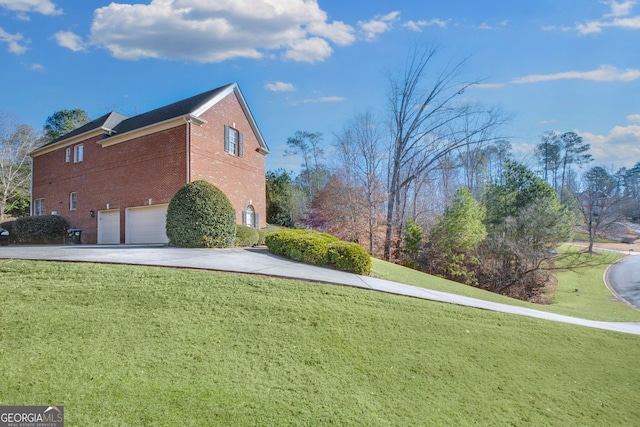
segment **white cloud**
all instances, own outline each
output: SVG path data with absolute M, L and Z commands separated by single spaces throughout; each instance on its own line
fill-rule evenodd
M 631 81 L 640 79 L 640 69 L 631 69 L 619 70 L 615 67 L 608 65 L 601 65 L 598 69 L 590 71 L 570 71 L 553 74 L 536 74 L 513 79 L 510 83 L 518 84 L 531 83 L 560 80 L 569 80 L 576 79 L 594 81 Z
M 410 29 L 417 32 L 421 32 L 424 27 L 436 26 L 442 28 L 446 28 L 450 20 L 445 21 L 435 18 L 437 19 L 415 21 L 411 20 L 406 22 L 402 26 Z
M 631 122 L 640 122 L 640 114 L 631 114 L 626 117 L 627 120 Z
M 27 47 L 23 43 L 28 43 L 28 40 L 25 40 L 22 34 L 18 33 L 14 34 L 10 34 L 0 27 L 0 43 L 6 43 L 8 47 L 8 51 L 18 55 L 22 54 L 27 51 Z
M 330 57 L 333 51 L 328 42 L 322 38 L 316 37 L 306 39 L 302 39 L 291 44 L 290 48 L 285 52 L 285 58 L 300 62 L 309 62 L 311 63 L 324 60 Z
M 364 34 L 364 41 L 374 41 L 381 34 L 391 30 L 393 27 L 393 23 L 399 19 L 400 12 L 395 11 L 385 15 L 379 15 L 368 21 L 359 21 L 358 25 Z
M 81 37 L 69 31 L 59 31 L 53 35 L 59 46 L 67 48 L 75 52 L 82 51 L 87 51 L 86 46 L 84 42 Z
M 329 24 L 323 21 L 321 22 L 313 22 L 306 26 L 310 34 L 311 34 L 325 38 L 340 46 L 346 46 L 352 44 L 355 40 L 354 31 L 352 27 L 339 21 Z
M 58 15 L 63 13 L 63 10 L 57 8 L 54 3 L 49 0 L 0 0 L 0 6 L 9 10 L 19 12 L 36 12 L 45 15 Z M 24 19 L 24 15 L 20 15 Z
M 322 97 L 309 99 L 305 99 L 302 103 L 328 103 L 341 102 L 345 101 L 346 98 L 339 96 L 328 96 L 326 97 Z
M 502 83 L 477 83 L 479 84 L 475 84 L 471 87 L 475 88 L 486 89 L 492 89 L 501 88 L 506 86 L 506 84 Z
M 625 127 L 621 126 L 617 126 L 612 129 L 608 135 L 600 135 L 583 132 L 578 132 L 585 142 L 591 145 L 591 152 L 598 163 L 605 165 L 612 164 L 628 167 L 633 167 L 640 157 L 640 125 L 630 125 Z
M 326 12 L 320 9 L 316 0 L 180 0 L 153 0 L 148 4 L 132 4 L 112 3 L 95 11 L 91 31 L 91 43 L 108 49 L 115 58 L 134 60 L 152 58 L 201 62 L 219 62 L 234 58 L 260 59 L 278 54 L 287 59 L 311 63 L 327 59 L 333 52 L 330 42 L 342 47 L 355 41 L 354 28 L 340 21 L 329 22 Z
M 340 96 L 323 96 L 325 97 L 309 98 L 305 99 L 301 101 L 297 100 L 289 100 L 289 104 L 295 106 L 301 104 L 329 103 L 343 102 L 347 98 Z
M 265 85 L 265 90 L 276 92 L 292 92 L 296 90 L 296 89 L 294 85 L 290 83 L 281 82 L 277 81 L 279 82 L 269 83 Z
M 597 33 L 601 33 L 604 28 L 639 29 L 640 29 L 640 16 L 628 16 L 631 14 L 633 7 L 637 4 L 637 0 L 631 0 L 620 2 L 613 0 L 606 3 L 610 6 L 611 12 L 603 15 L 602 18 L 576 25 L 576 29 L 580 35 L 585 35 Z
M 619 3 L 614 0 L 609 2 L 611 9 L 611 13 L 604 16 L 609 17 L 614 16 L 612 17 L 624 16 L 628 15 L 633 7 L 637 2 L 636 0 L 632 0 L 626 1 Z

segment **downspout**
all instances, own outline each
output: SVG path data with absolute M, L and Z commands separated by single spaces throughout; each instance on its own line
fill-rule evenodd
M 31 157 L 31 162 L 30 167 L 31 165 L 30 180 L 30 216 L 34 216 L 33 191 L 33 180 L 34 182 L 33 175 L 33 170 L 34 172 L 33 163 L 33 157 Z
M 189 118 L 185 118 L 186 124 L 186 182 L 187 184 L 191 182 L 190 177 L 190 137 L 191 123 L 191 119 Z

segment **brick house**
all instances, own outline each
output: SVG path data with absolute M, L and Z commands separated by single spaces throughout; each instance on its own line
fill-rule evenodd
M 168 204 L 177 190 L 189 182 L 203 179 L 215 185 L 225 193 L 236 211 L 237 223 L 257 227 L 265 227 L 266 213 L 265 159 L 268 148 L 237 84 L 233 83 L 133 117 L 111 112 L 33 151 L 33 169 L 31 203 L 31 215 L 57 214 L 66 217 L 73 228 L 83 229 L 82 243 L 117 244 L 167 243 L 165 222 Z

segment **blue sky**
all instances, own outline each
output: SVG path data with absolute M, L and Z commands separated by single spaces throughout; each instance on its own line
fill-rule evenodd
M 408 51 L 415 43 L 434 44 L 441 48 L 434 72 L 448 61 L 468 58 L 462 75 L 466 80 L 482 82 L 464 93 L 466 100 L 499 107 L 515 117 L 505 132 L 519 155 L 526 157 L 546 130 L 575 131 L 591 144 L 596 163 L 609 168 L 630 167 L 640 160 L 640 1 L 579 0 L 420 0 L 132 0 L 128 3 L 97 0 L 0 0 L 0 110 L 14 114 L 19 121 L 41 129 L 47 117 L 57 110 L 81 108 L 94 118 L 113 110 L 132 116 L 234 81 L 239 83 L 272 154 L 267 157 L 267 169 L 297 169 L 299 160 L 283 156 L 287 138 L 297 130 L 322 132 L 328 145 L 333 142 L 332 134 L 356 114 L 369 110 L 384 116 L 389 72 L 401 70 Z

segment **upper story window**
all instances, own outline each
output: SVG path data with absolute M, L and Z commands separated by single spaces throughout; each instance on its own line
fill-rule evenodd
M 70 162 L 71 158 L 71 147 L 67 147 L 65 151 L 65 162 L 68 163 Z
M 35 199 L 33 202 L 33 215 L 36 216 L 44 215 L 45 210 L 44 199 Z
M 75 192 L 71 192 L 70 194 L 69 201 L 69 209 L 72 211 L 76 210 L 76 206 L 77 196 Z
M 75 146 L 74 147 L 74 163 L 82 162 L 83 160 L 83 144 L 79 144 Z
M 225 151 L 231 154 L 239 157 L 243 157 L 243 135 L 237 130 L 231 127 L 225 125 Z

